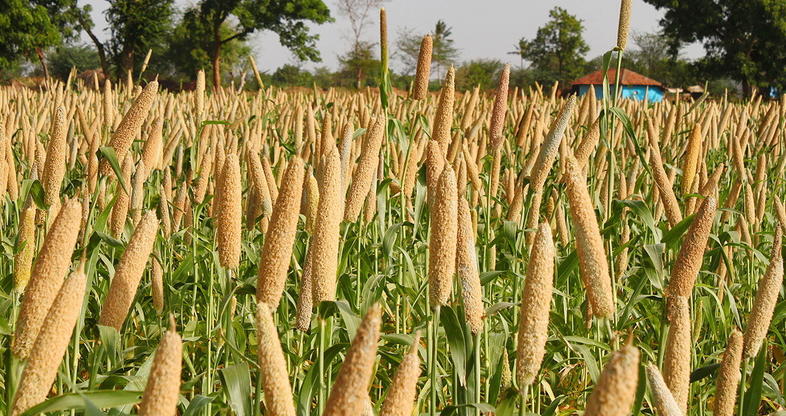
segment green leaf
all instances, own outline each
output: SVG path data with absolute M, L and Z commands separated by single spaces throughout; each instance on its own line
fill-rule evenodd
M 41 183 L 38 179 L 31 182 L 28 194 L 39 209 L 46 210 L 49 208 L 45 201 L 45 192 Z
M 466 372 L 468 352 L 468 345 L 463 328 L 455 311 L 450 306 L 442 306 L 440 312 L 440 321 L 444 328 L 450 349 L 450 353 L 456 373 L 462 386 L 466 386 Z
M 751 375 L 749 388 L 745 393 L 743 404 L 744 414 L 747 415 L 754 415 L 758 414 L 758 409 L 761 401 L 763 381 L 767 359 L 767 341 L 765 337 L 755 362 L 754 368 Z
M 253 415 L 251 400 L 251 379 L 249 367 L 246 363 L 241 363 L 226 367 L 220 371 L 223 386 L 227 395 L 228 402 L 234 413 L 239 416 L 249 416 Z
M 114 148 L 110 146 L 103 146 L 98 149 L 98 153 L 99 158 L 105 158 L 109 163 L 115 174 L 117 178 L 119 183 L 127 195 L 131 195 L 125 183 L 120 165 Z
M 198 395 L 191 400 L 191 401 L 182 416 L 193 416 L 201 414 L 202 409 L 209 403 L 211 403 L 214 399 L 214 398 L 202 395 Z
M 130 404 L 138 403 L 141 399 L 142 392 L 138 391 L 106 390 L 99 390 L 86 392 L 68 393 L 51 398 L 27 410 L 21 416 L 29 416 L 38 415 L 49 412 L 56 412 L 74 409 L 79 410 L 85 409 L 88 405 L 88 401 L 96 408 L 110 408 Z

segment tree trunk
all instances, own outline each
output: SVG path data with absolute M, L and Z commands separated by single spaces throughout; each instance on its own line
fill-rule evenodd
M 222 43 L 220 33 L 220 24 L 214 25 L 213 34 L 214 39 L 213 42 L 212 61 L 213 75 L 213 84 L 214 90 L 218 90 L 221 85 L 221 47 Z
M 80 14 L 79 17 L 79 23 L 83 30 L 87 33 L 91 40 L 94 44 L 96 48 L 99 60 L 104 77 L 109 78 L 109 67 L 107 62 L 106 57 L 104 46 L 98 39 L 90 28 L 90 27 Z
M 44 78 L 48 80 L 49 78 L 49 73 L 44 52 L 41 47 L 36 47 L 35 50 L 36 53 L 40 62 L 44 76 Z
M 752 94 L 752 88 L 750 83 L 747 78 L 745 78 L 741 81 L 742 87 L 743 97 L 750 97 Z
M 128 45 L 124 45 L 124 46 L 120 53 L 120 78 L 125 77 L 129 72 L 133 73 L 134 61 L 134 53 L 132 48 Z

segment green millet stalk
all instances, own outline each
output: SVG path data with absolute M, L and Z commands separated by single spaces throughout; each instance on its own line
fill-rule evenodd
M 66 202 L 49 229 L 39 253 L 34 263 L 28 284 L 23 295 L 11 350 L 17 358 L 23 359 L 27 357 L 40 330 L 50 308 L 59 290 L 71 264 L 71 255 L 75 246 L 81 223 L 81 203 L 74 199 Z

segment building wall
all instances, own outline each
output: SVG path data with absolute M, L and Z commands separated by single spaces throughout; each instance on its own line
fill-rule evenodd
M 647 98 L 649 102 L 661 102 L 664 98 L 665 92 L 661 87 L 655 86 L 633 85 L 622 85 L 622 98 L 631 99 L 643 100 Z M 594 85 L 595 94 L 598 99 L 603 99 L 603 90 L 602 85 Z M 578 93 L 580 96 L 586 94 L 589 89 L 589 85 L 578 85 Z M 609 85 L 610 93 L 613 94 L 615 89 L 613 85 Z

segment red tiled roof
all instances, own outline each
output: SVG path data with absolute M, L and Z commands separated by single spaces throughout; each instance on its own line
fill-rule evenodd
M 643 85 L 662 86 L 662 84 L 655 80 L 644 76 L 633 71 L 623 68 L 621 73 L 620 82 L 621 85 Z M 572 81 L 571 85 L 584 85 L 593 84 L 595 85 L 603 83 L 603 78 L 601 70 L 598 70 Z M 616 69 L 609 69 L 607 76 L 610 84 L 615 83 Z

